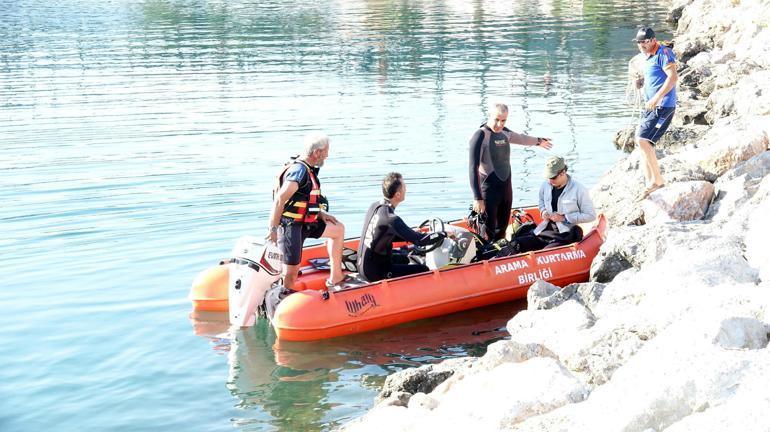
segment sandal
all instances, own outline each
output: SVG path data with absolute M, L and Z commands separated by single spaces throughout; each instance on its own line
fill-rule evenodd
M 664 185 L 666 184 L 654 184 L 648 188 L 642 195 L 642 199 L 646 199 L 647 198 L 654 192 L 666 186 Z

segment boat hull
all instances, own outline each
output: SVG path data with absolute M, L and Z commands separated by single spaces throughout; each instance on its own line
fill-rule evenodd
M 518 299 L 526 297 L 529 286 L 537 280 L 544 280 L 562 287 L 575 282 L 587 281 L 591 263 L 603 242 L 604 221 L 602 217 L 596 228 L 590 231 L 582 241 L 572 245 L 500 258 L 393 279 L 334 292 L 325 301 L 320 291 L 306 290 L 289 296 L 280 303 L 273 318 L 273 325 L 279 340 L 304 341 L 330 338 L 375 330 L 407 322 Z
M 278 340 L 303 341 L 324 339 L 365 332 L 417 320 L 524 298 L 531 284 L 538 280 L 544 280 L 562 287 L 571 283 L 587 281 L 592 261 L 604 241 L 606 221 L 601 214 L 580 243 L 463 265 L 446 267 L 421 274 L 386 280 L 332 292 L 324 299 L 324 282 L 328 277 L 328 271 L 314 269 L 310 264 L 311 259 L 327 257 L 327 248 L 322 244 L 303 248 L 302 268 L 295 287 L 297 292 L 285 298 L 277 307 L 272 321 Z M 195 311 L 228 311 L 228 265 L 219 265 L 202 272 L 196 280 L 189 295 Z M 345 240 L 345 247 L 357 249 L 358 239 Z M 536 208 L 526 208 L 527 212 L 537 221 L 540 215 Z M 467 220 L 451 222 L 458 226 L 467 227 Z

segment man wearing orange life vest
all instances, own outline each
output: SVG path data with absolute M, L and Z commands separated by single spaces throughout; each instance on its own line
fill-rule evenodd
M 330 259 L 330 278 L 326 283 L 327 287 L 331 287 L 342 282 L 345 278 L 342 272 L 341 264 L 344 236 L 344 225 L 334 217 L 321 209 L 320 183 L 317 176 L 319 170 L 328 156 L 329 148 L 329 138 L 325 135 L 317 133 L 305 137 L 305 155 L 297 159 L 286 168 L 279 178 L 280 186 L 275 195 L 269 221 L 269 230 L 268 239 L 277 244 L 283 255 L 284 271 L 284 286 L 289 289 L 293 289 L 298 275 L 303 243 L 306 238 L 328 238 L 327 246 Z

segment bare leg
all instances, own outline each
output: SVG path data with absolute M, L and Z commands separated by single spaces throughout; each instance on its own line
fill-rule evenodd
M 330 260 L 330 280 L 334 283 L 340 282 L 344 278 L 341 265 L 344 237 L 344 225 L 339 221 L 335 224 L 327 223 L 326 227 L 321 237 L 327 238 L 327 248 Z
M 641 152 L 641 157 L 642 167 L 647 187 L 660 186 L 664 185 L 664 180 L 661 174 L 654 147 L 652 145 L 648 140 L 641 138 L 637 138 L 639 148 Z
M 284 287 L 289 289 L 294 290 L 299 271 L 299 265 L 286 265 L 286 263 L 283 267 L 284 271 Z

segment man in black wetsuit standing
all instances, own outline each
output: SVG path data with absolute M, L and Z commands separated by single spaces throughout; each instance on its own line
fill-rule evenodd
M 513 132 L 505 127 L 508 115 L 508 106 L 499 102 L 490 107 L 488 121 L 477 130 L 471 138 L 469 143 L 470 151 L 469 172 L 471 188 L 474 196 L 473 209 L 477 213 L 486 215 L 486 232 L 480 233 L 488 242 L 504 238 L 511 211 L 512 197 L 510 154 L 510 143 L 528 146 L 538 146 L 548 150 L 552 148 L 551 139 L 530 136 Z
M 421 246 L 430 245 L 443 241 L 444 236 L 436 233 L 418 233 L 407 226 L 400 217 L 395 214 L 395 208 L 405 199 L 406 187 L 402 175 L 398 173 L 392 172 L 385 176 L 382 185 L 383 199 L 372 204 L 367 212 L 358 250 L 358 263 L 359 274 L 368 281 L 373 282 L 383 279 L 413 274 L 429 270 L 427 266 L 421 264 L 411 263 L 406 254 L 393 253 L 393 242 L 405 241 Z

